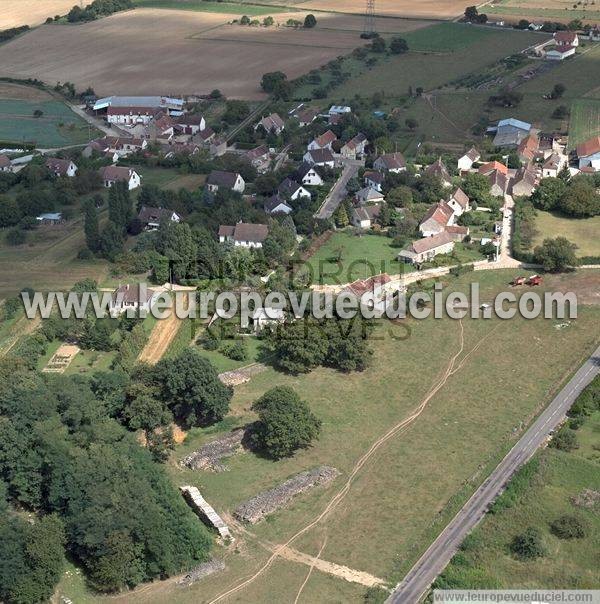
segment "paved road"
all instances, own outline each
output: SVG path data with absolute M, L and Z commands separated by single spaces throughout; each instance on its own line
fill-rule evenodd
M 563 419 L 567 411 L 582 390 L 600 371 L 600 346 L 583 365 L 515 445 L 487 479 L 482 484 L 396 588 L 386 602 L 393 604 L 414 604 L 418 602 L 434 580 L 443 570 L 450 560 L 467 534 L 481 519 L 490 505 L 503 489 L 515 471 L 528 460 Z
M 327 219 L 331 217 L 337 208 L 346 196 L 347 192 L 346 188 L 348 183 L 358 172 L 358 168 L 365 164 L 357 160 L 342 160 L 344 163 L 344 167 L 340 176 L 328 194 L 315 216 L 320 219 Z

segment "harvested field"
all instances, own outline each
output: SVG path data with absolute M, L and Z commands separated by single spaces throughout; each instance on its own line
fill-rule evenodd
M 240 520 L 254 524 L 283 507 L 296 496 L 309 490 L 316 486 L 328 484 L 340 474 L 337 469 L 327 466 L 321 466 L 309 471 L 300 473 L 274 488 L 260 494 L 245 502 L 236 509 L 234 516 Z
M 0 15 L 0 30 L 25 25 L 35 26 L 44 22 L 49 17 L 66 14 L 75 4 L 74 0 L 3 0 Z
M 227 469 L 221 461 L 224 458 L 230 457 L 238 452 L 242 449 L 242 443 L 245 433 L 245 428 L 240 428 L 204 445 L 198 450 L 192 453 L 181 460 L 180 465 L 193 470 L 212 470 L 218 472 L 223 471 Z
M 409 0 L 378 0 L 376 10 L 379 15 L 398 17 L 411 17 L 435 19 L 449 19 L 461 15 L 469 4 L 467 1 L 453 0 L 423 0 L 416 2 Z M 365 8 L 365 3 L 361 0 L 312 0 L 298 5 L 303 9 L 311 9 L 327 11 L 333 11 L 363 15 Z
M 308 30 L 276 26 L 269 28 L 253 28 L 229 24 L 237 15 L 158 9 L 138 9 L 117 14 L 101 20 L 76 26 L 45 25 L 0 47 L 0 75 L 18 78 L 35 77 L 47 82 L 72 81 L 79 90 L 92 86 L 98 94 L 157 94 L 156 82 L 160 82 L 161 92 L 171 94 L 203 94 L 217 88 L 230 97 L 252 99 L 264 98 L 258 82 L 265 72 L 280 70 L 294 78 L 364 44 L 357 34 L 362 29 L 362 18 L 344 15 L 320 14 L 318 27 Z M 424 25 L 420 22 L 394 20 L 393 29 L 398 31 L 416 29 Z M 302 19 L 304 12 L 275 14 L 277 23 L 284 23 L 290 17 Z M 204 56 L 212 60 L 198 60 Z M 327 36 L 320 30 L 327 29 Z

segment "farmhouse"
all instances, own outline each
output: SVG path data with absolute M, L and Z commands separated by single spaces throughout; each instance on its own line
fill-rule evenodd
M 351 222 L 353 226 L 364 229 L 368 229 L 372 227 L 376 220 L 379 216 L 381 211 L 381 204 L 376 204 L 367 206 L 355 208 L 352 210 Z
M 290 214 L 294 209 L 277 193 L 265 201 L 264 207 L 264 211 L 269 214 L 275 214 L 279 213 Z
M 0 171 L 3 172 L 8 172 L 12 170 L 12 165 L 10 160 L 7 156 L 2 154 L 1 156 L 0 154 Z
M 189 143 L 174 142 L 170 141 L 170 142 L 161 146 L 161 151 L 166 159 L 173 158 L 177 156 L 177 155 L 188 156 L 197 154 L 200 150 L 200 148 L 197 144 Z
M 396 153 L 383 154 L 374 161 L 373 168 L 381 172 L 386 172 L 399 173 L 406 170 L 406 161 L 401 152 L 394 152 Z
M 308 186 L 319 186 L 323 184 L 323 179 L 313 165 L 307 162 L 303 162 L 292 176 L 293 179 L 302 184 Z
M 366 187 L 355 193 L 355 199 L 359 204 L 363 205 L 368 203 L 372 203 L 381 202 L 385 200 L 383 194 L 376 189 L 372 187 Z
M 303 161 L 313 166 L 323 166 L 331 168 L 334 168 L 335 164 L 335 159 L 331 151 L 327 148 L 320 149 L 310 150 L 305 153 L 303 157 Z
M 238 222 L 235 226 L 224 225 L 220 225 L 218 233 L 220 243 L 231 243 L 235 246 L 250 248 L 262 248 L 264 242 L 268 235 L 268 229 L 267 225 Z
M 117 182 L 125 182 L 127 185 L 129 190 L 133 190 L 141 185 L 141 178 L 134 169 L 125 167 L 107 166 L 100 169 L 99 172 L 104 186 L 108 188 L 112 187 Z
M 455 215 L 453 210 L 448 203 L 444 201 L 440 201 L 432 206 L 425 215 L 419 226 L 419 230 L 424 237 L 431 237 L 432 235 L 436 235 L 444 231 L 449 226 L 454 224 L 455 220 Z
M 426 168 L 425 173 L 430 176 L 438 177 L 441 181 L 444 187 L 448 187 L 452 185 L 451 177 L 445 165 L 440 157 L 438 160 Z
M 277 113 L 273 113 L 268 116 L 262 118 L 255 127 L 255 130 L 259 128 L 263 128 L 267 133 L 278 135 L 285 129 L 285 125 L 283 120 Z
M 140 284 L 136 285 L 126 284 L 120 286 L 112 292 L 111 314 L 121 314 L 125 312 L 129 309 L 149 311 L 152 305 L 153 300 L 158 293 Z
M 245 181 L 239 173 L 235 173 L 223 171 L 213 170 L 210 174 L 207 180 L 207 188 L 210 193 L 215 193 L 221 189 L 232 190 L 243 194 L 245 187 Z
M 294 115 L 298 121 L 300 127 L 305 127 L 313 123 L 318 116 L 319 112 L 313 109 L 307 109 L 299 111 Z
M 286 178 L 278 187 L 278 194 L 285 199 L 289 199 L 294 201 L 301 197 L 311 198 L 311 193 L 301 185 L 290 178 Z
M 459 158 L 457 163 L 457 167 L 459 171 L 466 171 L 470 170 L 475 162 L 479 161 L 481 156 L 479 152 L 473 147 L 464 154 L 464 155 Z
M 340 154 L 347 159 L 356 159 L 361 157 L 364 155 L 367 144 L 368 146 L 368 141 L 366 137 L 363 133 L 358 133 L 357 135 L 343 145 L 340 149 Z
M 455 215 L 458 216 L 462 215 L 462 214 L 471 210 L 470 199 L 459 186 L 451 196 L 447 202 L 448 206 L 452 209 Z
M 78 169 L 76 165 L 71 161 L 66 159 L 54 158 L 47 158 L 45 164 L 51 173 L 58 177 L 74 177 Z
M 557 177 L 559 173 L 567 162 L 567 157 L 560 153 L 553 153 L 544 163 L 542 166 L 542 178 Z
M 442 231 L 441 233 L 412 242 L 410 246 L 398 254 L 398 259 L 408 263 L 418 264 L 432 260 L 435 256 L 452 252 L 455 245 L 452 235 L 446 231 Z
M 330 130 L 327 130 L 326 132 L 319 136 L 309 143 L 308 147 L 307 147 L 309 151 L 314 150 L 326 149 L 331 150 L 333 142 L 337 140 L 337 136 Z
M 524 167 L 517 170 L 517 171 L 511 182 L 511 191 L 513 196 L 530 196 L 533 192 L 536 186 L 537 182 L 536 174 L 528 167 Z
M 557 47 L 576 47 L 579 45 L 579 41 L 577 33 L 573 31 L 556 31 L 553 36 L 555 43 Z
M 162 222 L 172 222 L 179 223 L 181 219 L 180 215 L 173 211 L 163 208 L 159 208 L 146 206 L 142 206 L 137 217 L 144 226 L 145 230 L 157 230 Z
M 204 117 L 199 114 L 185 114 L 173 118 L 175 124 L 177 125 L 183 134 L 194 135 L 206 129 L 206 122 Z
M 385 181 L 385 176 L 381 172 L 375 171 L 366 171 L 363 176 L 365 185 L 369 187 L 373 188 L 380 192 L 382 191 L 383 185 Z
M 91 141 L 85 148 L 82 153 L 83 156 L 89 158 L 96 152 L 106 156 L 114 163 L 121 157 L 126 157 L 131 154 L 144 150 L 147 146 L 147 139 L 131 137 L 132 138 L 123 138 L 108 136 Z
M 480 166 L 478 172 L 484 176 L 488 176 L 494 172 L 497 171 L 505 175 L 509 174 L 508 173 L 508 168 L 503 164 L 497 161 L 491 161 Z
M 530 133 L 532 126 L 528 123 L 512 118 L 507 118 L 499 121 L 496 127 L 488 130 L 496 133 L 493 142 L 494 146 L 503 147 L 516 148 L 526 136 Z
M 578 165 L 580 169 L 587 167 L 591 167 L 595 170 L 600 170 L 600 136 L 596 136 L 577 146 L 576 151 L 578 161 Z
M 168 114 L 172 112 L 181 112 L 184 104 L 183 100 L 173 98 L 154 96 L 112 96 L 99 99 L 94 103 L 93 111 L 102 111 L 106 110 L 106 118 L 109 123 L 131 126 L 140 124 L 147 125 L 155 116 L 157 112 L 163 111 Z

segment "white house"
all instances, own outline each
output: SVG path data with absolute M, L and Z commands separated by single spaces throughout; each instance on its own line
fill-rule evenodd
M 545 58 L 549 60 L 555 60 L 560 61 L 572 56 L 576 53 L 576 46 L 557 46 L 545 52 Z
M 181 221 L 181 216 L 177 213 L 175 211 L 164 208 L 159 208 L 146 206 L 142 206 L 138 214 L 138 218 L 144 226 L 145 230 L 149 230 L 149 231 L 158 229 L 161 223 L 168 221 L 178 223 Z
M 143 283 L 134 285 L 128 284 L 122 285 L 113 291 L 112 296 L 112 300 L 110 310 L 110 314 L 114 316 L 125 312 L 130 309 L 137 311 L 142 310 L 149 311 L 159 292 L 148 288 Z
M 441 233 L 421 239 L 412 242 L 409 247 L 401 251 L 398 255 L 398 259 L 407 263 L 418 264 L 432 260 L 436 256 L 442 254 L 447 254 L 453 251 L 455 244 L 452 234 L 446 231 L 442 231 Z
M 327 131 L 310 142 L 307 148 L 310 152 L 312 150 L 327 149 L 331 150 L 333 142 L 337 141 L 337 137 L 331 130 L 327 130 Z
M 600 136 L 596 136 L 577 146 L 576 150 L 579 169 L 590 167 L 600 171 Z
M 71 178 L 75 176 L 78 168 L 71 160 L 56 158 L 46 158 L 46 166 L 55 176 L 60 177 L 69 177 Z
M 385 177 L 383 173 L 376 171 L 366 171 L 363 176 L 365 185 L 369 187 L 373 188 L 380 192 L 382 191 L 383 185 L 385 181 Z
M 366 137 L 363 133 L 359 133 L 343 145 L 340 149 L 340 154 L 347 159 L 356 159 L 362 157 L 365 153 L 366 148 L 368 144 L 368 141 Z
M 350 114 L 352 110 L 349 106 L 334 105 L 330 107 L 329 112 L 328 111 L 329 116 L 336 115 L 343 115 Z
M 2 154 L 0 156 L 0 172 L 8 172 L 12 171 L 12 165 L 10 160 L 6 155 Z
M 278 187 L 278 193 L 281 197 L 295 201 L 301 197 L 311 198 L 311 193 L 305 188 L 300 184 L 287 177 Z
M 566 163 L 568 158 L 564 155 L 560 153 L 553 153 L 544 163 L 542 166 L 542 178 L 557 177 L 559 172 L 560 172 Z
M 204 117 L 199 114 L 183 114 L 183 115 L 174 117 L 173 119 L 176 125 L 181 129 L 184 134 L 192 135 L 192 136 L 206 129 L 206 122 Z
M 432 206 L 425 215 L 419 226 L 419 230 L 424 237 L 428 237 L 441 233 L 449 226 L 455 224 L 455 215 L 453 210 L 448 203 L 444 201 L 440 201 Z
M 579 46 L 579 41 L 578 34 L 573 31 L 558 31 L 553 34 L 554 42 L 557 47 L 575 47 Z
M 238 222 L 235 226 L 225 225 L 220 225 L 218 233 L 220 243 L 233 243 L 233 245 L 248 248 L 262 248 L 264 242 L 268 235 L 268 229 L 267 225 Z
M 472 166 L 476 162 L 481 158 L 481 154 L 473 147 L 459 158 L 457 163 L 457 167 L 459 171 L 467 171 L 471 170 Z
M 276 213 L 290 214 L 294 209 L 277 193 L 267 200 L 264 205 L 264 211 L 269 214 L 278 214 Z
M 331 168 L 335 168 L 335 159 L 333 155 L 329 149 L 325 148 L 323 149 L 318 149 L 310 150 L 305 153 L 303 157 L 303 161 L 313 166 L 322 166 Z
M 373 225 L 380 214 L 381 210 L 381 205 L 377 204 L 376 205 L 372 205 L 354 208 L 352 212 L 351 220 L 351 224 L 356 227 L 364 229 L 370 229 Z
M 322 185 L 324 181 L 314 166 L 307 162 L 303 162 L 293 175 L 293 179 L 305 186 L 318 186 Z
M 208 191 L 215 193 L 221 188 L 243 193 L 245 186 L 245 181 L 239 173 L 235 173 L 223 171 L 213 170 L 210 174 L 206 182 Z
M 366 187 L 355 193 L 355 200 L 360 204 L 375 203 L 384 201 L 384 197 L 382 193 L 376 189 L 372 187 Z
M 108 188 L 112 187 L 117 182 L 123 182 L 127 183 L 128 189 L 131 190 L 138 188 L 141 184 L 141 177 L 136 171 L 131 168 L 114 166 L 107 166 L 100 169 L 100 175 L 104 186 Z
M 285 314 L 283 309 L 272 307 L 263 308 L 262 306 L 254 310 L 248 323 L 253 326 L 255 333 L 258 333 L 268 326 L 272 326 L 281 323 L 285 322 Z
M 452 209 L 455 216 L 459 216 L 466 212 L 470 211 L 471 208 L 470 203 L 470 199 L 464 192 L 459 186 L 450 197 L 447 203 L 450 208 Z

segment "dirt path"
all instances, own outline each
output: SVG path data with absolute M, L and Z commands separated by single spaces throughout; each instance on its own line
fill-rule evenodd
M 464 351 L 464 327 L 463 322 L 459 321 L 460 330 L 458 350 L 450 359 L 440 378 L 410 415 L 388 430 L 384 435 L 377 439 L 356 463 L 349 475 L 344 485 L 330 501 L 323 511 L 312 521 L 289 538 L 284 544 L 280 545 L 267 560 L 254 574 L 237 585 L 227 590 L 212 600 L 209 604 L 214 604 L 238 592 L 261 576 L 268 569 L 278 556 L 282 555 L 295 540 L 313 528 L 333 512 L 344 499 L 350 490 L 353 482 L 356 477 L 369 460 L 386 442 L 407 429 L 423 412 L 431 400 L 444 386 L 452 375 L 460 370 L 473 353 L 477 351 L 486 339 L 490 337 L 501 324 L 501 322 L 477 342 L 477 343 L 462 359 L 457 366 L 457 361 Z M 318 560 L 315 565 L 318 569 Z
M 166 319 L 159 320 L 152 331 L 149 339 L 139 356 L 137 361 L 155 365 L 163 356 L 174 339 L 182 325 L 182 321 L 173 314 Z

